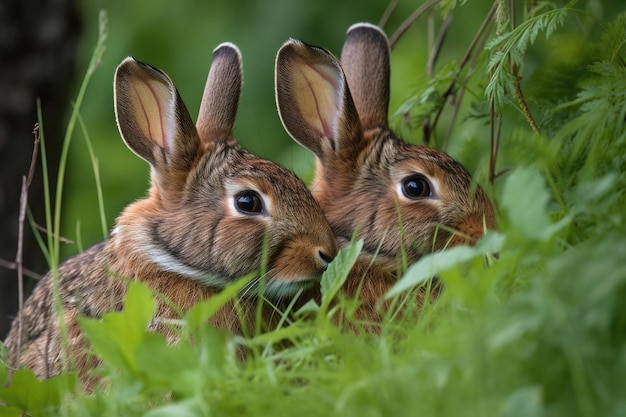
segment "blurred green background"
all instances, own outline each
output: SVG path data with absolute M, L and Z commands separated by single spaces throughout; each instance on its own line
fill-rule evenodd
M 165 70 L 174 81 L 195 120 L 213 50 L 220 42 L 229 41 L 238 45 L 242 52 L 244 69 L 244 85 L 235 133 L 244 147 L 261 156 L 278 162 L 292 169 L 306 181 L 311 179 L 313 163 L 310 153 L 292 142 L 281 126 L 274 101 L 274 57 L 281 44 L 290 37 L 325 47 L 339 55 L 346 29 L 357 22 L 379 23 L 389 5 L 389 0 L 364 1 L 360 0 L 231 0 L 227 1 L 109 0 L 89 0 L 81 3 L 81 13 L 84 26 L 77 88 L 85 71 L 97 39 L 99 10 L 106 10 L 108 17 L 108 37 L 103 58 L 89 86 L 81 111 L 96 153 L 103 188 L 107 231 L 125 205 L 145 195 L 149 180 L 149 167 L 125 147 L 118 133 L 114 118 L 112 84 L 115 67 L 128 55 Z M 82 134 L 76 133 L 71 146 L 63 208 L 62 235 L 81 244 L 65 247 L 64 257 L 103 239 L 92 166 Z M 425 82 L 427 55 L 427 20 L 424 15 L 407 32 L 392 53 L 391 115 Z M 459 61 L 493 3 L 489 0 L 471 0 L 456 10 L 437 68 L 452 60 Z M 462 132 L 454 132 L 452 145 L 445 149 L 474 171 L 479 160 L 465 160 L 454 145 L 460 141 L 475 141 L 474 151 L 486 156 L 489 136 L 485 120 L 479 120 L 470 129 L 465 123 Z M 575 25 L 570 33 L 554 39 L 551 44 L 538 45 L 532 49 L 539 59 L 564 59 L 578 55 Z M 422 0 L 400 0 L 383 29 L 390 37 L 402 22 L 422 4 Z M 624 8 L 612 1 L 581 1 L 581 7 L 591 9 L 600 17 Z M 420 141 L 421 131 L 417 129 L 405 135 L 413 142 Z M 484 86 L 487 78 L 484 69 L 475 79 Z M 536 72 L 530 57 L 527 72 Z M 437 15 L 435 30 L 441 25 L 441 16 Z M 554 53 L 555 42 L 561 42 L 557 48 L 560 55 Z M 439 129 L 447 130 L 446 123 L 439 123 Z M 399 118 L 392 118 L 392 124 L 397 125 Z

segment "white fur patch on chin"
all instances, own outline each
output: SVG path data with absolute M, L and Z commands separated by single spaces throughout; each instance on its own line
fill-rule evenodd
M 319 283 L 319 280 L 313 280 L 308 277 L 303 277 L 299 279 L 290 279 L 289 281 L 285 281 L 273 279 L 268 282 L 266 282 L 264 287 L 260 286 L 256 289 L 258 294 L 259 290 L 263 290 L 263 295 L 270 300 L 279 300 L 294 296 L 301 290 L 307 289 Z
M 157 265 L 163 270 L 175 273 L 191 280 L 198 282 L 204 286 L 209 287 L 223 288 L 227 286 L 231 283 L 228 279 L 214 275 L 193 267 L 186 265 L 166 251 L 153 245 L 146 245 L 145 252 L 150 260 Z

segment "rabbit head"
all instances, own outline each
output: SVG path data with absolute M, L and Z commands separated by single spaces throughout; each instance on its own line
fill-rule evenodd
M 392 132 L 388 125 L 389 85 L 390 73 L 388 40 L 380 29 L 370 24 L 356 24 L 348 30 L 340 61 L 328 50 L 290 39 L 279 50 L 276 60 L 276 100 L 282 123 L 291 137 L 316 155 L 316 175 L 312 185 L 312 193 L 320 203 L 340 243 L 346 245 L 355 230 L 364 242 L 363 255 L 375 256 L 378 264 L 397 271 L 402 254 L 412 263 L 425 254 L 448 246 L 474 242 L 482 236 L 485 230 L 496 227 L 494 208 L 483 190 L 474 184 L 467 170 L 445 153 L 426 147 L 406 143 Z
M 254 271 L 261 271 L 266 261 L 264 289 L 267 297 L 276 298 L 292 295 L 300 288 L 315 284 L 337 252 L 336 240 L 319 206 L 301 180 L 290 171 L 272 162 L 264 160 L 241 148 L 232 135 L 242 82 L 241 57 L 237 47 L 226 42 L 215 49 L 196 128 L 170 77 L 159 70 L 130 58 L 120 63 L 115 75 L 115 110 L 120 133 L 128 147 L 151 165 L 151 189 L 148 197 L 129 206 L 118 220 L 111 238 L 128 245 L 129 253 L 135 253 L 158 268 L 214 288 L 221 288 Z

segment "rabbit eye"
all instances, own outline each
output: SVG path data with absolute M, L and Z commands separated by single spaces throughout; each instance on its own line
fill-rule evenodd
M 261 197 L 256 192 L 252 191 L 243 191 L 235 196 L 235 205 L 239 211 L 245 214 L 255 214 L 263 212 L 263 205 Z
M 405 196 L 410 199 L 418 199 L 431 196 L 431 188 L 430 184 L 427 179 L 420 175 L 414 175 L 404 179 L 402 183 L 402 191 Z

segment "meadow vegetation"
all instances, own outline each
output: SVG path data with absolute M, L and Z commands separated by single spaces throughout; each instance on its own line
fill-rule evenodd
M 322 278 L 322 305 L 309 304 L 301 311 L 283 317 L 285 326 L 271 332 L 232 337 L 202 323 L 236 293 L 238 282 L 218 297 L 198 305 L 180 319 L 181 343 L 170 347 L 161 335 L 145 332 L 154 308 L 154 294 L 140 284 L 131 285 L 123 312 L 107 314 L 101 321 L 86 319 L 81 321 L 94 353 L 104 361 L 94 372 L 104 380 L 90 395 L 81 392 L 72 369 L 48 381 L 38 382 L 28 370 L 19 370 L 8 381 L 4 355 L 0 353 L 0 416 L 201 416 L 215 415 L 392 416 L 625 416 L 626 412 L 626 194 L 626 13 L 603 15 L 602 1 L 528 2 L 514 14 L 508 1 L 497 1 L 484 11 L 485 27 L 477 23 L 474 41 L 465 56 L 439 58 L 392 117 L 396 130 L 415 143 L 425 139 L 432 146 L 449 151 L 469 169 L 490 194 L 498 210 L 498 231 L 491 231 L 474 247 L 459 247 L 425 257 L 409 267 L 388 296 L 396 300 L 397 309 L 388 314 L 376 333 L 347 331 L 332 319 L 343 308 L 349 321 L 355 300 L 343 299 L 338 290 L 360 247 L 359 241 L 344 249 Z M 445 288 L 438 300 L 421 308 L 418 318 L 402 312 L 412 307 L 402 302 L 420 286 L 429 285 L 435 275 Z M 460 17 L 471 2 L 441 1 L 430 18 L 442 29 L 450 12 Z M 58 257 L 58 243 L 41 238 L 50 258 Z M 58 230 L 51 207 L 49 230 Z

